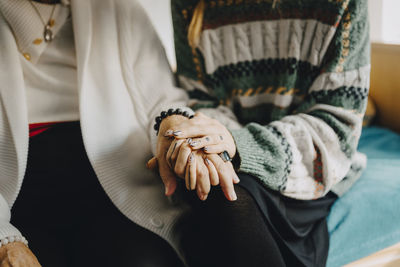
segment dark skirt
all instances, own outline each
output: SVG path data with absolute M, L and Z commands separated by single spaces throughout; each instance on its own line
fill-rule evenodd
M 329 236 L 326 219 L 332 205 L 337 198 L 336 194 L 329 192 L 325 197 L 314 200 L 298 200 L 286 197 L 275 191 L 266 188 L 250 175 L 243 174 L 239 176 L 241 180 L 239 185 L 247 190 L 253 197 L 265 219 L 265 223 L 269 225 L 272 233 L 282 253 L 287 266 L 325 266 L 329 248 Z
M 338 197 L 332 192 L 320 199 L 304 201 L 288 198 L 275 191 L 266 188 L 259 183 L 257 179 L 247 174 L 240 173 L 239 177 L 241 181 L 235 188 L 238 199 L 233 202 L 226 200 L 220 187 L 213 187 L 206 201 L 200 201 L 195 192 L 189 192 L 183 190 L 183 199 L 192 206 L 192 211 L 182 221 L 178 227 L 182 229 L 181 246 L 190 267 L 215 267 L 219 266 L 242 267 L 262 267 L 266 266 L 281 267 L 320 267 L 325 266 L 329 247 L 329 237 L 326 220 L 331 206 Z M 185 188 L 182 183 L 180 188 Z

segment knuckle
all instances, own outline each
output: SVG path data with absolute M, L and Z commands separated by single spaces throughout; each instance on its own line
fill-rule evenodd
M 182 143 L 181 150 L 186 151 L 191 151 L 190 145 L 186 142 L 183 144 Z
M 221 161 L 217 161 L 216 164 L 214 164 L 217 169 L 218 170 L 223 173 L 225 170 L 225 164 Z
M 176 164 L 174 168 L 174 171 L 178 176 L 182 177 L 184 174 L 183 168 L 179 165 L 181 164 Z
M 208 175 L 204 172 L 200 172 L 198 175 L 198 179 L 202 181 L 202 183 L 205 183 L 208 177 Z

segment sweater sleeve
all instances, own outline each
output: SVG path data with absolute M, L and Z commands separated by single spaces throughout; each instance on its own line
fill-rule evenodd
M 10 222 L 11 216 L 11 214 L 9 206 L 7 202 L 1 194 L 0 197 L 0 247 L 9 243 L 14 242 L 21 242 L 27 245 L 28 244 L 27 240 L 23 237 L 17 228 L 13 226 Z
M 239 171 L 248 173 L 258 178 L 269 188 L 280 191 L 287 196 L 300 199 L 312 199 L 324 196 L 336 184 L 342 180 L 350 170 L 355 159 L 361 156 L 356 150 L 361 132 L 363 116 L 366 108 L 369 84 L 370 55 L 368 13 L 366 4 L 360 5 L 358 1 L 350 1 L 340 21 L 335 34 L 322 62 L 322 72 L 314 81 L 303 101 L 293 113 L 267 125 L 251 123 L 240 129 L 231 131 L 235 140 L 239 157 Z
M 138 46 L 135 50 L 140 52 L 134 56 L 135 60 L 133 66 L 133 70 L 135 74 L 136 81 L 136 85 L 141 88 L 140 92 L 146 92 L 142 95 L 136 95 L 143 99 L 143 105 L 139 108 L 141 113 L 145 113 L 145 123 L 147 126 L 147 131 L 150 137 L 152 153 L 156 154 L 156 147 L 157 137 L 154 129 L 155 119 L 163 111 L 180 108 L 183 111 L 187 111 L 191 116 L 194 112 L 187 105 L 189 99 L 187 93 L 182 89 L 175 86 L 175 81 L 173 73 L 171 69 L 163 46 L 159 37 L 145 11 L 138 1 L 134 6 L 135 10 L 135 16 L 130 16 L 132 19 L 132 27 L 141 27 L 134 33 L 145 33 L 140 36 L 134 35 L 136 39 L 134 44 Z

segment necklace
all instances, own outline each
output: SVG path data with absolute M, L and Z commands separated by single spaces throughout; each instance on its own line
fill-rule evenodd
M 53 16 L 56 6 L 57 5 L 54 5 L 49 19 L 47 23 L 45 21 L 41 15 L 39 11 L 35 5 L 33 4 L 32 0 L 29 0 L 29 2 L 34 9 L 38 15 L 44 26 L 44 30 L 43 35 L 45 42 L 50 42 L 53 40 L 54 36 L 53 32 L 52 32 L 51 28 L 54 24 Z

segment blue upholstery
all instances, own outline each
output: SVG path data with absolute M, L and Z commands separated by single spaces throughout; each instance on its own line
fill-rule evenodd
M 332 267 L 341 266 L 400 242 L 400 135 L 383 128 L 373 127 L 364 129 L 359 145 L 359 150 L 368 156 L 367 168 L 362 176 L 344 196 L 333 205 L 328 221 L 328 226 L 331 237 L 331 242 L 327 266 Z

